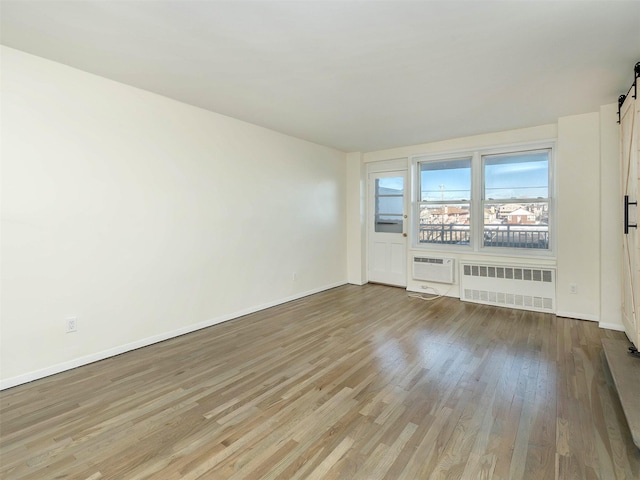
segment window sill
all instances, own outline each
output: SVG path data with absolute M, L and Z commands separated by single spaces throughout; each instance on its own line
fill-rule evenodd
M 554 252 L 548 251 L 529 251 L 523 252 L 518 250 L 510 249 L 474 251 L 471 246 L 434 246 L 412 245 L 410 249 L 412 253 L 423 255 L 431 255 L 454 256 L 459 259 L 472 261 L 485 260 L 497 262 L 507 262 L 507 257 L 509 262 L 516 261 L 523 263 L 539 264 L 542 263 L 550 265 L 555 265 L 557 259 Z

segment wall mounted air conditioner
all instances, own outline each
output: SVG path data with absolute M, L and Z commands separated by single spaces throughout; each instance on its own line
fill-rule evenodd
M 453 284 L 454 280 L 454 258 L 441 258 L 431 257 L 413 256 L 413 278 L 416 280 L 429 281 L 438 283 Z

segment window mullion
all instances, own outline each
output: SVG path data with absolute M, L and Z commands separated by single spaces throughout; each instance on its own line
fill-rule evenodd
M 482 245 L 482 234 L 484 227 L 484 202 L 483 193 L 484 189 L 483 180 L 482 158 L 479 152 L 474 152 L 472 160 L 472 216 L 471 220 L 472 246 L 474 251 L 478 252 Z

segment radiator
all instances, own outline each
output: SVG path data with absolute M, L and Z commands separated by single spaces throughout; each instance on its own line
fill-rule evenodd
M 538 268 L 527 266 L 509 265 L 511 266 L 461 262 L 460 273 L 460 296 L 462 300 L 471 302 L 544 312 L 555 313 L 556 305 L 556 273 L 554 268 Z

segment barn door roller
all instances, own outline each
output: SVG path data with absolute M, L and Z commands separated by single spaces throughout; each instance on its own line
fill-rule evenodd
M 637 89 L 638 77 L 640 77 L 640 61 L 634 65 L 634 80 L 626 95 L 620 95 L 618 99 L 618 119 L 617 123 L 620 124 L 621 122 L 621 108 L 625 100 L 633 88 L 633 94 L 632 98 L 637 98 Z

